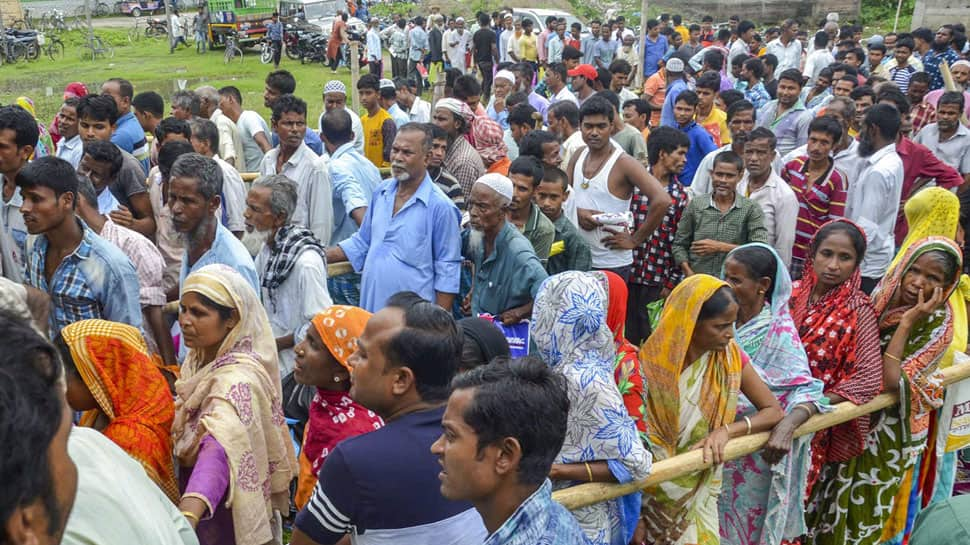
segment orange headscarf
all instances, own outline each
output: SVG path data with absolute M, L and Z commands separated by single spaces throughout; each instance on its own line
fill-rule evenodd
M 92 425 L 102 413 L 110 422 L 101 432 L 141 463 L 149 477 L 158 484 L 173 502 L 177 502 L 179 497 L 173 468 L 171 430 L 174 414 L 174 402 L 165 378 L 151 359 L 141 334 L 136 328 L 124 324 L 92 319 L 73 323 L 62 329 L 61 335 L 70 351 L 76 369 L 101 409 L 85 412 L 80 425 Z
M 356 343 L 372 314 L 364 309 L 358 307 L 341 305 L 334 305 L 314 316 L 311 322 L 336 361 L 349 370 L 348 358 L 357 350 Z

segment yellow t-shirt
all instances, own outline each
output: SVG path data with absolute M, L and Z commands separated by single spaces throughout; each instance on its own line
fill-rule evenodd
M 365 143 L 365 157 L 370 160 L 373 164 L 379 168 L 385 168 L 390 166 L 389 162 L 384 160 L 384 142 L 382 128 L 385 120 L 391 119 L 390 114 L 382 108 L 373 116 L 371 116 L 365 112 L 361 117 L 361 121 L 364 133 Z
M 718 108 L 713 107 L 707 118 L 699 122 L 712 136 L 717 147 L 732 143 L 731 134 L 726 122 L 726 113 Z
M 527 35 L 523 34 L 519 39 L 519 55 L 520 59 L 534 62 L 538 62 L 537 37 L 534 35 Z

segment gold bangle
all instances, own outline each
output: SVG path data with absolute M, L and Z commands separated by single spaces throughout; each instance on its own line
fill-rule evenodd
M 751 433 L 752 427 L 751 419 L 747 416 L 743 416 L 747 426 L 747 429 L 745 435 L 749 435 Z
M 185 517 L 189 519 L 194 519 L 196 523 L 200 523 L 200 519 L 199 516 L 189 511 L 181 511 L 181 514 Z
M 587 471 L 588 477 L 588 482 L 593 482 L 593 478 L 591 468 L 588 462 L 584 462 L 585 467 Z
M 894 355 L 887 352 L 883 354 L 885 355 L 884 356 L 901 364 L 902 363 L 900 358 Z
M 802 409 L 803 410 L 807 413 L 808 417 L 812 417 L 812 413 L 810 409 L 804 405 L 800 404 L 795 406 L 792 410 L 798 409 Z

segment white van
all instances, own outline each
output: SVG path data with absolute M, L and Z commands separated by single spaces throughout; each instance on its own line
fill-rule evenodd
M 338 9 L 346 9 L 346 3 L 342 0 L 280 0 L 280 16 L 287 22 L 292 22 L 301 27 L 320 32 L 326 35 L 330 34 L 335 18 Z M 367 29 L 365 23 L 356 17 L 349 17 L 348 24 L 350 31 L 364 35 Z

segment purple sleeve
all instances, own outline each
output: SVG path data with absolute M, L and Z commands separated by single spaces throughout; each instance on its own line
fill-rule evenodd
M 225 451 L 215 438 L 210 435 L 206 435 L 201 442 L 198 456 L 187 485 L 184 494 L 194 493 L 205 497 L 212 509 L 217 509 L 227 491 L 229 480 L 229 473 L 230 469 Z

